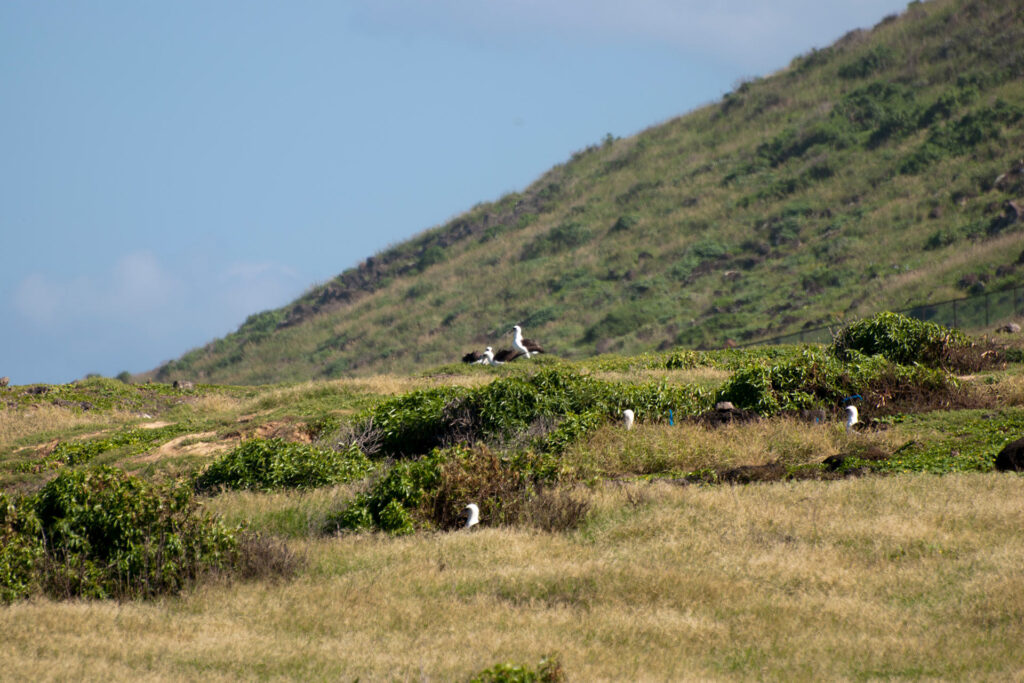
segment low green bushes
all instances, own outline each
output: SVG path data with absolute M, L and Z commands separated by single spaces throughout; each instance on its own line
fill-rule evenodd
M 624 408 L 632 408 L 640 420 L 667 420 L 671 409 L 676 415 L 692 414 L 711 405 L 710 393 L 698 387 L 687 385 L 668 385 L 663 382 L 633 383 L 604 381 L 571 368 L 552 367 L 531 374 L 503 377 L 476 389 L 441 389 L 418 391 L 385 401 L 367 412 L 361 420 L 363 432 L 374 433 L 382 454 L 394 457 L 411 456 L 456 443 L 474 443 L 478 441 L 506 442 L 513 441 L 547 450 L 558 450 L 569 440 L 610 419 L 617 419 Z M 562 435 L 545 440 L 547 433 L 567 421 Z M 532 431 L 537 439 L 522 439 Z
M 288 442 L 278 439 L 250 439 L 242 443 L 232 451 L 218 459 L 196 477 L 195 484 L 196 491 L 207 491 L 220 487 L 238 489 L 310 488 L 347 482 L 361 478 L 369 472 L 372 465 L 357 445 L 353 444 L 341 451 Z
M 375 528 L 397 535 L 412 533 L 414 529 L 411 511 L 421 503 L 425 496 L 436 488 L 440 480 L 442 452 L 436 451 L 415 461 L 402 461 L 397 463 L 365 493 L 359 495 L 346 507 L 337 514 L 328 518 L 325 530 L 329 532 L 342 530 L 361 531 Z
M 180 484 L 154 485 L 107 466 L 86 470 L 65 470 L 36 494 L 15 499 L 0 495 L 0 599 L 8 601 L 39 592 L 55 598 L 135 598 L 177 593 L 207 572 L 232 569 L 239 561 L 239 545 L 234 532 L 195 506 L 190 488 Z
M 842 404 L 844 400 L 854 396 L 875 404 L 891 403 L 900 399 L 927 400 L 928 395 L 939 394 L 943 396 L 956 388 L 952 378 L 940 370 L 919 366 L 901 366 L 879 355 L 866 356 L 854 350 L 849 351 L 849 362 L 843 362 L 825 351 L 807 348 L 799 357 L 772 365 L 765 362 L 751 364 L 735 372 L 718 393 L 717 400 L 732 402 L 737 407 L 768 416 L 783 411 Z
M 436 450 L 415 460 L 399 460 L 379 479 L 338 512 L 328 517 L 324 529 L 326 533 L 378 530 L 397 535 L 412 533 L 418 528 L 451 529 L 463 525 L 459 515 L 469 501 L 477 503 L 484 519 L 491 525 L 520 524 L 550 531 L 562 531 L 575 528 L 584 520 L 590 509 L 589 503 L 559 486 L 563 474 L 558 457 L 533 451 L 514 452 L 495 450 L 481 443 L 472 447 L 461 445 Z
M 536 669 L 526 665 L 508 663 L 504 662 L 496 664 L 476 674 L 470 679 L 470 683 L 557 683 L 567 680 L 566 674 L 557 656 L 547 655 L 541 658 Z
M 835 338 L 830 350 L 840 360 L 850 360 L 852 350 L 865 355 L 881 355 L 894 363 L 903 364 L 919 363 L 935 367 L 945 367 L 956 351 L 971 344 L 969 340 L 962 332 L 933 323 L 922 321 L 895 313 L 884 312 L 844 327 Z

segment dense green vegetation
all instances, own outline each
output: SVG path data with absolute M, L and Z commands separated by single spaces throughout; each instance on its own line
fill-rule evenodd
M 853 31 L 831 46 L 798 57 L 776 74 L 744 82 L 718 102 L 626 138 L 608 137 L 552 169 L 521 192 L 480 204 L 453 220 L 378 254 L 280 309 L 254 314 L 237 331 L 160 368 L 155 377 L 243 384 L 359 375 L 426 367 L 454 361 L 466 350 L 508 346 L 514 322 L 563 359 L 613 351 L 630 354 L 657 348 L 709 348 L 854 320 L 877 312 L 986 292 L 1021 283 L 1020 222 L 1005 211 L 1006 201 L 1024 198 L 1024 171 L 1018 164 L 1024 140 L 1024 17 L 1020 6 L 995 0 L 936 0 L 910 3 L 905 12 L 869 30 Z M 983 317 L 957 324 L 985 325 Z
M 206 572 L 227 569 L 237 563 L 238 541 L 234 532 L 197 508 L 188 489 L 180 485 L 154 486 L 114 468 L 102 466 L 94 469 L 65 469 L 36 494 L 13 500 L 0 493 L 0 600 L 11 600 L 39 591 L 56 598 L 117 598 L 146 597 L 179 592 Z

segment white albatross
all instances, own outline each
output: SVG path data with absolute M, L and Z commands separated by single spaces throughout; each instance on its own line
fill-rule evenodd
M 525 355 L 527 359 L 531 358 L 531 354 L 543 353 L 544 351 L 537 343 L 530 339 L 524 339 L 521 327 L 517 324 L 513 328 L 514 335 L 513 344 L 515 349 L 520 354 Z
M 634 422 L 635 416 L 634 412 L 630 409 L 626 409 L 622 411 L 624 426 L 627 431 L 632 429 Z
M 492 347 L 488 346 L 483 353 L 473 351 L 466 354 L 462 357 L 462 361 L 466 363 L 489 365 L 494 365 L 494 353 Z
M 845 428 L 847 433 L 851 431 L 856 423 L 858 423 L 858 412 L 856 406 L 846 406 L 844 410 L 846 414 L 845 423 Z
M 464 528 L 467 529 L 479 524 L 479 509 L 477 505 L 473 503 L 469 503 L 463 510 L 463 514 L 467 515 L 467 520 Z

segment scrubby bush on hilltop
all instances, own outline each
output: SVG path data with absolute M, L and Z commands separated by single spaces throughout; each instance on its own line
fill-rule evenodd
M 851 360 L 853 350 L 865 355 L 880 355 L 897 364 L 919 363 L 934 367 L 947 367 L 954 353 L 970 344 L 969 338 L 960 331 L 929 322 L 922 321 L 895 313 L 884 312 L 842 328 L 829 349 L 838 359 L 846 361 Z

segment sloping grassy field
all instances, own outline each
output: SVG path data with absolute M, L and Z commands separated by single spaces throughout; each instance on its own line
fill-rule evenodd
M 992 469 L 996 452 L 1024 433 L 1024 368 L 1014 347 L 1001 346 L 998 360 L 972 372 L 941 370 L 927 391 L 909 392 L 876 357 L 831 365 L 828 348 L 786 347 L 707 353 L 683 351 L 489 367 L 445 366 L 417 376 L 392 376 L 259 387 L 134 385 L 99 378 L 63 386 L 13 387 L 0 395 L 0 485 L 5 505 L 45 490 L 68 475 L 118 467 L 147 482 L 196 482 L 196 504 L 231 530 L 239 524 L 262 539 L 247 572 L 212 570 L 176 592 L 141 599 L 62 599 L 46 581 L 0 608 L 2 679 L 141 679 L 487 680 L 904 679 L 1016 680 L 1024 674 L 1019 651 L 1024 638 L 1024 477 Z M 842 378 L 861 383 L 857 398 L 864 429 L 847 432 L 839 422 L 838 403 L 813 397 L 816 391 L 847 390 Z M 777 409 L 749 413 L 740 399 L 754 369 L 771 379 Z M 527 405 L 544 410 L 510 431 L 490 432 L 474 406 L 502 406 L 506 418 Z M 637 409 L 638 425 L 627 432 L 606 408 L 622 398 Z M 472 531 L 461 530 L 455 515 L 471 499 L 482 506 L 483 523 Z M 729 395 L 735 400 L 737 420 L 716 426 L 714 402 Z M 356 443 L 370 470 L 331 469 Z M 786 407 L 805 400 L 825 413 L 814 422 Z M 275 460 L 265 472 L 256 460 L 239 460 L 255 446 Z M 482 436 L 475 442 L 444 441 L 455 428 Z M 794 387 L 782 380 L 800 368 L 811 368 Z M 408 445 L 436 439 L 439 445 L 415 454 Z
M 510 346 L 510 326 L 520 323 L 531 337 L 566 359 L 608 352 L 635 353 L 658 347 L 721 348 L 729 338 L 741 343 L 915 306 L 1021 284 L 1021 226 L 1007 202 L 1024 203 L 1024 8 L 1004 0 L 934 0 L 910 3 L 905 12 L 794 60 L 780 72 L 743 83 L 723 99 L 621 140 L 610 135 L 549 171 L 522 191 L 480 205 L 375 255 L 282 308 L 253 314 L 237 331 L 149 372 L 154 379 L 253 384 L 423 370 L 488 346 Z

